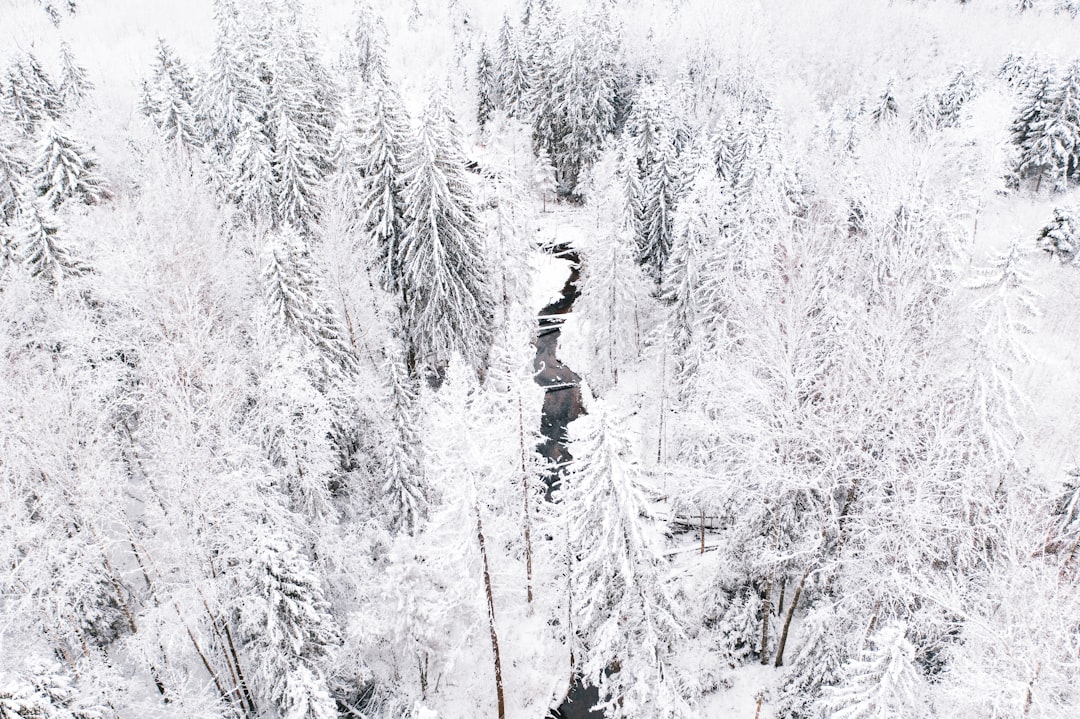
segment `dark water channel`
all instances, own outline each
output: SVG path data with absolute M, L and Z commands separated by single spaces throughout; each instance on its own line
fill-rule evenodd
M 561 326 L 579 295 L 577 284 L 579 273 L 577 252 L 564 245 L 554 248 L 553 255 L 572 262 L 572 269 L 558 299 L 542 309 L 539 318 L 539 327 L 535 341 L 536 353 L 534 360 L 535 381 L 546 390 L 542 410 L 541 432 L 544 439 L 538 448 L 539 452 L 552 462 L 552 469 L 547 478 L 547 499 L 551 499 L 552 491 L 558 484 L 561 470 L 571 458 L 565 446 L 567 425 L 584 412 L 579 384 L 581 378 L 557 357 L 558 342 L 561 335 Z
M 546 478 L 546 497 L 551 502 L 553 490 L 558 486 L 562 468 L 572 459 L 566 447 L 566 426 L 584 412 L 580 388 L 580 377 L 557 357 L 558 341 L 561 334 L 561 326 L 578 296 L 579 262 L 578 254 L 566 244 L 553 248 L 553 254 L 572 263 L 571 272 L 561 292 L 559 299 L 543 308 L 539 316 L 539 327 L 535 341 L 536 353 L 534 361 L 535 381 L 546 390 L 542 410 L 541 432 L 544 439 L 537 450 L 552 462 L 552 470 Z M 576 679 L 564 701 L 549 714 L 549 719 L 603 719 L 604 713 L 591 710 L 600 700 L 596 687 L 586 686 Z

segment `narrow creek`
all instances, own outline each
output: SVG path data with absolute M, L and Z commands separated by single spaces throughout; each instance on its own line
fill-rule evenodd
M 559 245 L 552 250 L 555 257 L 568 260 L 571 264 L 571 272 L 562 289 L 559 298 L 542 309 L 539 315 L 539 327 L 535 341 L 536 353 L 534 360 L 535 381 L 546 390 L 542 410 L 541 432 L 544 438 L 537 451 L 552 462 L 552 470 L 546 478 L 548 501 L 552 499 L 552 490 L 558 486 L 560 471 L 571 458 L 566 447 L 566 426 L 584 412 L 579 384 L 580 377 L 557 358 L 557 349 L 563 323 L 578 296 L 579 258 L 574 250 L 565 245 Z
M 580 389 L 580 377 L 557 357 L 558 342 L 561 335 L 561 327 L 578 296 L 579 258 L 577 252 L 567 245 L 559 245 L 553 249 L 554 256 L 571 262 L 571 272 L 563 287 L 559 298 L 542 309 L 539 316 L 539 328 L 534 342 L 536 349 L 534 368 L 536 382 L 546 390 L 542 410 L 541 432 L 544 439 L 537 450 L 552 462 L 552 468 L 546 479 L 546 498 L 551 502 L 553 490 L 558 487 L 561 469 L 572 459 L 566 447 L 566 433 L 568 424 L 585 412 Z M 595 687 L 585 686 L 576 679 L 566 698 L 549 715 L 549 719 L 603 719 L 604 713 L 591 710 L 599 702 L 599 692 Z

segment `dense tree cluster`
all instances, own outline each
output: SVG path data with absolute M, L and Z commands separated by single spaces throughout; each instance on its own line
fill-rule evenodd
M 1067 331 L 1042 323 L 1046 275 L 1066 278 L 1080 251 L 1079 220 L 1066 208 L 999 244 L 1003 216 L 1080 180 L 1080 61 L 1055 70 L 1033 55 L 1009 54 L 996 77 L 982 77 L 942 38 L 946 64 L 876 52 L 865 68 L 841 50 L 785 46 L 768 2 L 722 13 L 746 38 L 688 30 L 719 7 L 705 0 L 661 4 L 508 0 L 493 12 L 477 3 L 351 1 L 353 18 L 327 42 L 300 1 L 215 0 L 206 57 L 184 57 L 166 37 L 152 38 L 137 79 L 89 73 L 60 35 L 84 13 L 56 27 L 56 59 L 15 47 L 0 78 L 0 714 L 3 719 L 308 719 L 544 716 L 568 697 L 611 719 L 712 717 L 753 683 L 757 712 L 780 719 L 926 717 L 1060 719 L 1080 708 L 1080 471 L 1060 465 L 1070 436 L 1057 408 L 1030 407 L 1038 353 Z M 1018 99 L 1005 142 L 975 126 L 979 112 Z M 1068 2 L 1052 8 L 1007 3 L 1009 14 L 1067 22 Z M 137 123 L 101 100 L 130 90 Z M 891 19 L 932 11 L 880 3 Z M 57 21 L 76 6 L 40 2 Z

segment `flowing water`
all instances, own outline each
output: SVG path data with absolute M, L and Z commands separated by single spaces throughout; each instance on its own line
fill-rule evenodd
M 561 469 L 572 459 L 566 447 L 566 426 L 584 412 L 580 388 L 580 377 L 557 358 L 558 341 L 561 335 L 561 326 L 578 296 L 579 258 L 575 251 L 565 245 L 554 248 L 554 255 L 572 262 L 571 272 L 561 292 L 559 299 L 543 308 L 539 317 L 539 329 L 535 340 L 536 352 L 534 367 L 536 382 L 546 389 L 542 412 L 541 430 L 544 440 L 537 449 L 552 462 L 552 469 L 546 480 L 548 501 L 552 499 L 552 491 L 558 487 Z M 604 713 L 592 710 L 599 700 L 599 691 L 576 680 L 560 705 L 550 713 L 549 719 L 603 719 Z

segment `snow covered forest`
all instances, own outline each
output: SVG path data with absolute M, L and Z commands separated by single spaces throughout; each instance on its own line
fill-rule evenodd
M 1080 715 L 1080 0 L 0 0 L 0 719 L 1074 719 Z

